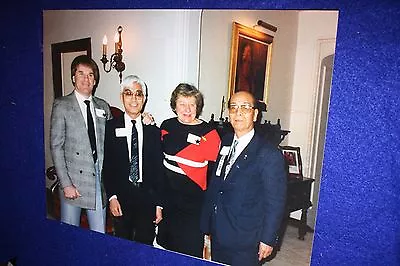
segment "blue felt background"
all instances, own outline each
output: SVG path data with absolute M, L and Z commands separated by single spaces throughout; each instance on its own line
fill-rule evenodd
M 1 9 L 0 68 L 1 77 L 0 98 L 1 121 L 0 154 L 1 197 L 0 210 L 0 262 L 16 256 L 18 265 L 197 265 L 201 263 L 193 259 L 84 230 L 74 230 L 67 226 L 45 219 L 43 107 L 42 27 L 42 9 L 147 8 L 228 8 L 268 9 L 339 9 L 339 23 L 325 156 L 319 206 L 312 258 L 312 265 L 400 265 L 400 158 L 400 129 L 400 66 L 400 2 L 368 0 L 362 1 L 313 1 L 307 0 L 287 1 L 273 0 L 269 1 L 221 0 L 185 1 L 145 0 L 129 1 L 72 0 L 56 2 L 48 0 L 39 3 L 15 0 L 6 2 Z

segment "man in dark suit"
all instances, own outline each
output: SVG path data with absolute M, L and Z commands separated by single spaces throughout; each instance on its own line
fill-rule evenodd
M 280 151 L 266 142 L 263 137 L 255 134 L 254 127 L 258 112 L 255 108 L 255 99 L 249 92 L 241 91 L 232 95 L 229 104 L 229 117 L 235 134 L 229 134 L 223 138 L 220 152 L 204 202 L 201 220 L 201 228 L 203 232 L 211 236 L 211 260 L 233 265 L 260 265 L 262 260 L 270 255 L 276 242 L 277 234 L 283 215 L 286 196 L 286 177 L 283 157 Z
M 142 120 L 142 110 L 147 98 L 147 88 L 144 82 L 137 76 L 132 75 L 125 77 L 121 84 L 121 100 L 125 109 L 125 113 L 119 117 L 109 121 L 106 126 L 103 175 L 111 213 L 114 217 L 115 236 L 151 245 L 155 236 L 155 225 L 162 220 L 162 198 L 161 193 L 164 181 L 160 130 L 154 125 L 143 125 Z
M 51 116 L 50 139 L 50 147 L 53 161 L 60 183 L 61 221 L 72 225 L 79 226 L 82 208 L 86 210 L 90 229 L 104 233 L 105 229 L 105 211 L 106 201 L 100 174 L 103 162 L 103 149 L 106 120 L 112 117 L 109 106 L 104 100 L 92 95 L 94 88 L 98 86 L 99 72 L 97 64 L 87 55 L 80 55 L 75 58 L 71 65 L 71 79 L 75 90 L 68 95 L 55 99 Z

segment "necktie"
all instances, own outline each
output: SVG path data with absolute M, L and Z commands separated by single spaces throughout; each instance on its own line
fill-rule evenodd
M 234 162 L 235 157 L 236 147 L 239 141 L 235 140 L 234 141 L 231 148 L 227 158 L 227 164 L 225 170 L 225 179 L 228 174 L 230 170 L 232 165 Z
M 139 175 L 139 166 L 138 145 L 138 134 L 135 125 L 136 121 L 132 119 L 132 124 L 131 145 L 131 151 L 129 179 L 129 181 L 133 183 L 135 186 L 138 185 Z
M 93 119 L 90 108 L 90 101 L 88 100 L 86 100 L 84 101 L 87 106 L 87 124 L 88 134 L 90 142 L 93 158 L 94 162 L 98 161 L 97 160 L 96 141 L 94 125 Z

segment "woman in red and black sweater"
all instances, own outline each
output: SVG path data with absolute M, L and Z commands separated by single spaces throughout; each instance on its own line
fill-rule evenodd
M 220 138 L 216 130 L 203 120 L 199 119 L 204 103 L 203 97 L 199 90 L 193 86 L 185 83 L 180 83 L 171 94 L 170 106 L 177 116 L 166 120 L 160 125 L 164 155 L 164 163 L 167 179 L 166 194 L 167 204 L 163 209 L 164 218 L 159 227 L 157 242 L 166 249 L 202 258 L 204 243 L 204 236 L 200 231 L 199 222 L 204 193 L 207 187 L 207 174 L 209 163 L 216 160 L 220 144 Z

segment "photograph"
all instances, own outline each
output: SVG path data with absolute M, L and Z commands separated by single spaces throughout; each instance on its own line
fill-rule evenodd
M 399 265 L 399 241 L 392 232 L 398 232 L 400 222 L 398 212 L 400 164 L 399 144 L 400 106 L 399 60 L 400 56 L 400 1 L 309 1 L 305 0 L 293 1 L 153 1 L 15 1 L 2 5 L 2 86 L 0 104 L 2 111 L 1 162 L 3 213 L 0 240 L 0 265 L 231 265 L 236 266 Z
M 290 177 L 294 177 L 301 178 L 303 177 L 302 170 L 302 163 L 300 151 L 300 147 L 283 146 L 279 146 L 282 152 L 288 167 L 288 172 Z
M 311 189 L 313 206 L 317 206 L 320 173 L 323 155 L 323 141 L 316 141 L 324 138 L 326 128 L 320 126 L 326 124 L 327 116 L 322 112 L 328 108 L 333 60 L 328 72 L 319 70 L 323 59 L 334 54 L 338 11 L 324 11 L 314 12 L 294 10 L 161 10 L 44 10 L 43 15 L 44 113 L 45 165 L 48 175 L 46 179 L 48 220 L 60 221 L 60 197 L 63 186 L 55 187 L 54 182 L 58 173 L 50 150 L 52 110 L 56 99 L 73 94 L 76 72 L 70 73 L 75 58 L 84 55 L 89 55 L 98 67 L 99 75 L 94 80 L 92 97 L 104 99 L 111 110 L 123 111 L 125 107 L 121 99 L 120 86 L 125 77 L 136 75 L 145 81 L 148 93 L 145 111 L 154 116 L 156 127 L 175 115 L 169 104 L 171 94 L 180 82 L 190 84 L 199 89 L 204 96 L 204 107 L 198 118 L 206 122 L 214 114 L 220 114 L 221 100 L 225 97 L 227 103 L 230 96 L 239 91 L 249 91 L 258 100 L 268 103 L 268 111 L 262 119 L 273 121 L 280 119 L 282 128 L 291 131 L 282 144 L 309 147 L 301 150 L 313 153 L 304 155 L 303 169 L 309 177 L 318 180 Z M 292 236 L 288 235 L 283 240 L 280 254 L 270 259 L 272 265 L 290 255 L 289 237 L 297 238 L 297 230 L 294 226 Z M 104 197 L 107 217 L 104 232 L 111 236 L 117 235 L 108 199 Z M 302 69 L 309 69 L 308 75 L 298 80 L 294 74 L 300 66 L 295 65 L 296 60 L 310 58 L 310 54 L 317 55 L 302 65 Z M 104 106 L 94 113 L 97 119 L 96 130 L 103 130 L 103 124 L 109 117 Z M 313 238 L 311 233 L 305 236 L 305 241 L 301 243 L 306 255 L 305 264 L 309 263 Z M 292 123 L 299 115 L 307 117 L 307 128 L 319 133 L 310 141 L 310 132 L 303 132 L 304 125 Z M 310 43 L 301 53 L 294 44 L 299 34 Z M 277 32 L 255 26 L 260 18 L 277 27 Z M 86 215 L 83 211 L 77 228 L 86 230 L 91 229 Z M 119 51 L 119 60 L 125 64 L 125 69 L 118 69 L 112 55 Z M 310 208 L 308 221 L 310 228 L 315 226 L 316 214 Z M 293 151 L 287 154 L 294 157 L 292 171 L 301 171 Z M 297 93 L 303 82 L 316 84 L 307 88 L 307 92 Z M 322 21 L 322 28 L 309 31 L 309 26 Z M 203 258 L 210 259 L 209 246 L 205 245 Z M 120 25 L 124 29 L 119 40 L 114 38 Z M 306 22 L 292 23 L 300 16 L 307 18 Z M 298 108 L 302 103 L 307 112 L 298 113 Z M 320 32 L 324 32 L 329 38 L 320 41 Z M 290 215 L 299 220 L 301 216 L 295 211 Z M 116 17 L 120 18 L 118 23 L 107 23 Z M 72 32 L 63 29 L 72 27 L 79 30 Z M 152 245 L 162 248 L 155 238 Z M 221 116 L 227 117 L 229 112 L 226 108 Z M 89 18 L 93 23 L 82 26 Z M 104 144 L 101 140 L 97 145 L 98 150 Z M 179 28 L 175 27 L 177 22 L 184 23 Z M 296 99 L 290 100 L 286 95 L 293 95 Z M 323 87 L 317 81 L 324 78 Z M 286 79 L 289 72 L 293 80 Z M 148 62 L 158 62 L 149 67 Z M 103 192 L 107 193 L 107 183 Z M 101 160 L 103 154 L 98 151 Z M 154 23 L 163 20 L 162 24 Z M 106 56 L 109 61 L 102 60 Z M 303 100 L 310 97 L 310 101 Z

